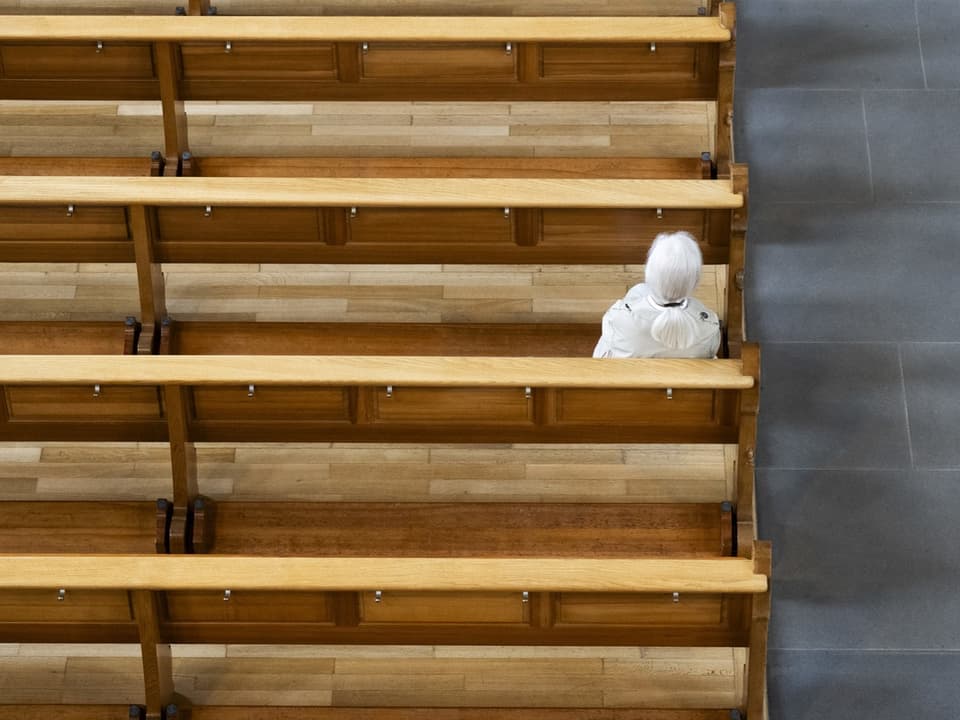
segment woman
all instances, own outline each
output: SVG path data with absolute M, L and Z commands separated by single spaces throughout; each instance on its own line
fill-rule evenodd
M 694 238 L 688 232 L 664 233 L 657 236 L 648 253 L 644 283 L 633 286 L 622 300 L 617 300 L 603 316 L 602 335 L 593 353 L 594 358 L 663 357 L 711 358 L 716 356 L 721 337 L 720 323 L 716 314 L 690 296 L 698 284 L 702 262 L 702 255 Z

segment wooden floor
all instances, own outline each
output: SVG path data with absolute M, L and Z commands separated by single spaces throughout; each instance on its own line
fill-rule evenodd
M 455 647 L 237 646 L 174 646 L 175 690 L 198 704 L 242 705 L 441 706 L 655 707 L 663 705 L 693 707 L 734 707 L 742 701 L 744 650 L 672 648 L 471 648 Z M 135 703 L 143 701 L 138 646 L 116 645 L 94 646 L 0 645 L 0 686 L 4 703 Z
M 175 647 L 176 690 L 204 704 L 657 706 L 670 697 L 670 705 L 733 707 L 742 700 L 744 652 L 726 649 L 371 647 L 261 647 L 213 645 Z M 336 444 L 304 446 L 202 446 L 200 490 L 216 498 L 391 500 L 718 501 L 731 496 L 734 456 L 730 446 L 365 446 Z M 293 103 L 267 104 L 189 104 L 192 149 L 198 154 L 435 155 L 696 155 L 711 148 L 714 106 L 708 103 Z M 225 267 L 166 266 L 169 311 L 180 319 L 379 321 L 594 321 L 629 286 L 643 279 L 640 266 L 319 266 L 241 265 Z M 167 447 L 147 444 L 44 445 L 0 444 L 0 499 L 152 498 L 171 494 Z M 143 155 L 161 145 L 158 103 L 0 103 L 0 155 Z M 0 645 L 0 703 L 142 702 L 136 646 Z M 115 319 L 137 312 L 133 266 L 0 264 L 0 319 Z M 564 0 L 518 3 L 484 0 L 470 4 L 472 13 L 592 12 L 614 14 L 637 10 L 637 0 L 584 3 Z M 58 11 L 95 7 L 103 11 L 168 12 L 171 2 L 57 2 Z M 448 0 L 391 0 L 376 7 L 385 12 L 451 12 Z M 270 2 L 270 9 L 309 12 L 361 11 L 354 2 Z M 698 294 L 709 306 L 722 309 L 724 273 L 708 268 Z M 640 4 L 654 11 L 695 14 L 699 1 L 649 0 Z M 0 12 L 43 12 L 50 4 L 41 0 L 0 0 Z M 220 0 L 224 12 L 258 12 L 266 3 Z

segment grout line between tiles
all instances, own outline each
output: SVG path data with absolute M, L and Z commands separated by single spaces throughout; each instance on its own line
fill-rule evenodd
M 924 86 L 924 89 L 929 89 L 927 78 L 923 49 L 922 44 L 922 39 L 919 20 L 919 11 L 918 6 L 919 0 L 914 0 L 915 21 L 917 34 L 918 45 L 920 57 L 920 62 Z
M 952 648 L 932 648 L 928 649 L 894 648 L 830 648 L 826 647 L 818 648 L 797 648 L 768 646 L 768 650 L 780 652 L 854 653 L 859 654 L 886 654 L 943 655 L 960 654 L 960 649 Z
M 865 94 L 860 92 L 863 121 L 865 133 L 865 145 L 867 162 L 868 178 L 870 192 L 871 202 L 876 204 L 876 193 L 874 185 L 874 180 L 872 164 L 872 159 L 869 138 L 869 130 L 867 118 L 867 113 L 865 101 Z
M 905 414 L 906 430 L 910 462 L 910 467 L 915 469 L 915 464 L 914 451 L 912 441 L 912 433 L 910 425 L 909 414 L 906 391 L 905 376 L 902 355 L 902 349 L 900 344 L 897 344 L 897 350 L 898 364 L 900 373 L 901 387 L 903 398 L 903 406 Z
M 779 466 L 757 465 L 758 470 L 791 471 L 832 471 L 855 472 L 886 473 L 898 473 L 912 470 L 912 467 L 892 468 L 888 466 L 880 467 L 846 466 Z

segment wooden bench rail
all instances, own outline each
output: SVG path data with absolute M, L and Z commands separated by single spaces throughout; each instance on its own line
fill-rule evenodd
M 406 42 L 651 42 L 728 42 L 732 33 L 721 17 L 549 17 L 335 16 L 224 16 L 202 17 L 91 15 L 4 15 L 0 40 L 85 41 L 142 41 L 165 42 L 210 41 L 321 41 L 344 42 L 379 41 Z
M 493 387 L 550 387 L 648 389 L 702 389 L 739 390 L 753 387 L 753 377 L 741 373 L 742 364 L 740 360 L 543 358 L 317 356 L 84 356 L 0 355 L 0 383 L 21 385 L 44 384 L 202 385 L 279 384 L 330 386 L 347 384 L 368 386 Z
M 0 555 L 0 589 L 64 588 L 82 590 L 225 590 L 346 591 L 369 589 L 400 591 L 497 591 L 751 593 L 761 593 L 767 590 L 767 576 L 755 573 L 753 560 L 742 558 L 682 559 L 614 559 L 536 558 L 506 559 L 446 558 L 310 558 L 189 555 L 4 555 Z
M 68 176 L 18 176 L 0 178 L 0 204 L 30 204 L 74 203 L 164 206 L 207 205 L 297 207 L 354 207 L 503 208 L 621 208 L 728 209 L 742 207 L 743 195 L 733 192 L 730 180 L 614 180 L 455 178 L 442 179 L 348 178 L 177 178 L 103 178 Z

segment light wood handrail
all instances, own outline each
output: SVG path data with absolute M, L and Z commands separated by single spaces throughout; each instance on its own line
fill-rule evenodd
M 283 557 L 139 555 L 0 555 L 0 589 L 32 589 L 53 588 L 80 589 L 349 591 L 356 590 L 433 591 L 537 591 L 755 593 L 767 590 L 767 576 L 755 573 L 752 560 L 743 558 L 685 559 L 576 559 L 534 558 L 503 559 L 421 558 L 299 558 Z
M 620 359 L 560 358 L 313 356 L 138 356 L 0 355 L 0 384 L 99 384 L 149 385 L 184 384 L 209 385 L 264 384 L 468 387 L 517 387 L 618 388 L 751 389 L 754 378 L 742 374 L 742 361 L 729 359 Z
M 728 42 L 731 34 L 718 17 L 485 17 L 271 16 L 195 17 L 82 15 L 4 16 L 0 29 L 0 40 L 121 41 L 310 41 L 507 42 Z
M 135 204 L 153 206 L 213 205 L 290 207 L 307 206 L 406 207 L 663 208 L 726 209 L 742 207 L 743 195 L 733 193 L 730 180 L 700 180 L 477 178 L 233 178 L 187 177 L 169 178 L 69 176 L 1 176 L 0 181 L 0 203 L 31 204 L 69 203 L 108 204 Z

